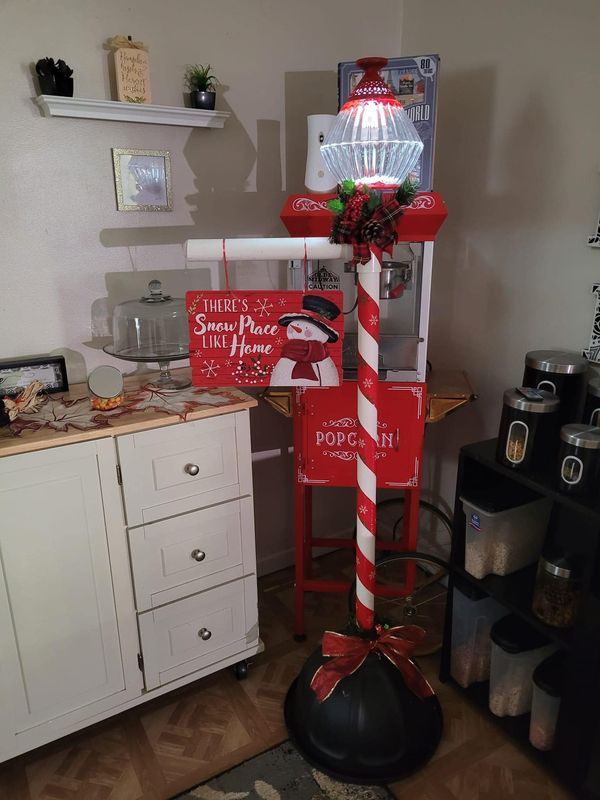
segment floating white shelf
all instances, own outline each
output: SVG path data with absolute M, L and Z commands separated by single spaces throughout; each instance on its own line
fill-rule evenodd
M 180 126 L 222 128 L 230 114 L 226 112 L 190 109 L 189 108 L 144 104 L 138 104 L 115 101 L 66 97 L 60 96 L 39 95 L 36 100 L 45 116 L 69 117 Z

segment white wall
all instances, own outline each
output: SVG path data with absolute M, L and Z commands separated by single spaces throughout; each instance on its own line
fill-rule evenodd
M 133 271 L 184 269 L 182 243 L 190 237 L 285 234 L 278 215 L 288 193 L 302 190 L 306 147 L 306 114 L 337 111 L 337 62 L 379 52 L 398 52 L 401 38 L 401 2 L 392 0 L 366 4 L 360 0 L 303 0 L 302 4 L 278 0 L 172 0 L 101 0 L 0 0 L 0 75 L 0 143 L 0 220 L 0 358 L 67 348 L 82 355 L 86 362 L 76 371 L 77 358 L 71 357 L 71 379 L 81 379 L 93 366 L 111 360 L 98 349 L 84 345 L 106 332 L 107 294 L 116 283 L 124 294 L 141 280 Z M 211 63 L 221 82 L 216 106 L 233 114 L 222 131 L 83 120 L 42 118 L 33 98 L 39 92 L 30 67 L 43 56 L 65 59 L 75 70 L 75 96 L 110 98 L 108 54 L 102 44 L 115 34 L 131 35 L 149 45 L 153 102 L 168 105 L 183 104 L 182 74 L 186 63 Z M 271 556 L 270 566 L 292 545 L 292 470 L 287 448 L 291 441 L 290 424 L 264 406 L 252 417 L 255 449 L 283 454 L 256 462 L 258 555 Z M 125 213 L 116 211 L 110 147 L 165 149 L 171 152 L 174 190 L 173 213 Z M 276 287 L 281 270 L 257 264 L 252 275 L 239 276 L 240 285 Z M 323 526 L 333 528 L 340 518 L 334 503 L 320 505 Z M 186 278 L 178 272 L 172 277 L 178 288 Z
M 502 0 L 404 0 L 402 53 L 438 52 L 442 57 L 435 184 L 447 202 L 449 214 L 436 246 L 431 317 L 430 358 L 434 366 L 465 369 L 481 399 L 428 430 L 426 484 L 452 503 L 458 448 L 465 443 L 497 435 L 503 390 L 521 383 L 524 355 L 527 350 L 558 347 L 581 351 L 590 337 L 593 306 L 591 284 L 600 280 L 600 251 L 586 247 L 587 237 L 595 228 L 600 200 L 600 124 L 598 40 L 600 5 L 597 0 Z

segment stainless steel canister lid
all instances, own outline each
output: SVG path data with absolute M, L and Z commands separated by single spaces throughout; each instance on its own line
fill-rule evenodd
M 600 428 L 592 426 L 579 424 L 569 424 L 562 427 L 560 433 L 561 440 L 571 445 L 587 449 L 600 449 Z
M 568 566 L 565 559 L 561 559 L 559 564 L 554 563 L 541 556 L 539 562 L 543 570 L 549 574 L 557 577 L 566 578 L 570 578 L 573 572 L 572 568 Z
M 519 389 L 509 389 L 504 392 L 504 405 L 526 412 L 539 413 L 550 413 L 558 410 L 560 402 L 559 398 L 552 393 L 545 390 L 536 390 L 542 397 L 538 400 L 529 399 L 523 395 Z M 524 386 L 523 391 L 528 391 Z
M 543 372 L 548 372 L 558 374 L 576 374 L 586 372 L 588 363 L 586 358 L 574 352 L 555 350 L 539 350 L 537 351 L 531 351 L 526 354 L 525 361 L 526 366 L 536 369 Z
M 596 378 L 592 378 L 589 382 L 587 388 L 587 392 L 588 394 L 596 397 L 600 397 L 600 377 Z

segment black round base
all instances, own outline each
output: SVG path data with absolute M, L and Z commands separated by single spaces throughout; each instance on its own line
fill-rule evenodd
M 353 675 L 343 678 L 329 698 L 320 704 L 309 685 L 318 667 L 327 660 L 319 647 L 309 658 L 287 694 L 284 709 L 285 719 L 292 742 L 303 757 L 312 765 L 335 779 L 345 782 L 364 784 L 381 784 L 393 782 L 423 766 L 435 752 L 442 734 L 443 722 L 441 707 L 436 696 L 421 700 L 406 686 L 400 672 L 385 658 L 372 653 Z

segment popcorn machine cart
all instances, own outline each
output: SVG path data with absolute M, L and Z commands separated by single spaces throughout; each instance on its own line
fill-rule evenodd
M 380 284 L 380 346 L 378 358 L 379 414 L 377 425 L 377 487 L 404 491 L 405 497 L 402 537 L 397 541 L 375 544 L 388 550 L 415 550 L 417 545 L 423 437 L 426 409 L 427 348 L 434 239 L 447 214 L 443 201 L 437 193 L 419 193 L 400 218 L 397 226 L 398 242 L 394 250 L 394 260 L 383 262 Z M 312 525 L 312 494 L 314 486 L 356 486 L 357 450 L 359 431 L 356 384 L 358 361 L 357 320 L 355 315 L 346 321 L 344 345 L 344 382 L 340 387 L 317 389 L 296 388 L 293 392 L 295 478 L 295 638 L 304 639 L 304 593 L 310 591 L 326 592 L 349 591 L 350 582 L 317 579 L 312 576 L 313 547 L 355 548 L 354 539 L 314 536 Z M 331 228 L 331 214 L 326 207 L 327 197 L 295 195 L 288 198 L 281 217 L 292 236 L 327 235 Z M 346 297 L 350 298 L 357 273 L 346 262 L 341 280 Z M 312 278 L 323 273 L 313 262 L 307 269 Z M 297 276 L 301 264 L 291 262 Z M 334 276 L 342 272 L 338 263 Z M 379 586 L 380 593 L 391 591 Z
M 444 202 L 437 193 L 420 193 L 399 219 L 396 251 L 403 260 L 384 262 L 380 304 L 381 346 L 379 357 L 379 405 L 377 467 L 377 486 L 405 491 L 404 533 L 398 542 L 385 542 L 386 550 L 414 550 L 417 542 L 423 432 L 426 412 L 426 376 L 429 311 L 434 239 L 447 214 Z M 343 363 L 345 381 L 337 388 L 293 389 L 295 484 L 295 637 L 304 638 L 304 593 L 310 591 L 348 591 L 348 582 L 319 580 L 311 576 L 312 550 L 318 547 L 355 547 L 355 540 L 312 535 L 312 491 L 314 486 L 355 486 L 358 433 L 356 386 L 357 365 L 357 313 L 346 315 Z M 339 277 L 348 308 L 355 294 L 356 275 L 345 266 L 351 255 L 351 247 L 328 242 L 332 214 L 326 208 L 327 195 L 299 196 L 290 196 L 280 215 L 292 238 L 188 240 L 186 247 L 187 261 L 215 265 L 226 251 L 230 262 L 263 260 L 288 262 L 291 288 L 301 288 L 305 278 L 325 273 Z M 393 295 L 385 297 L 385 282 L 394 281 Z

